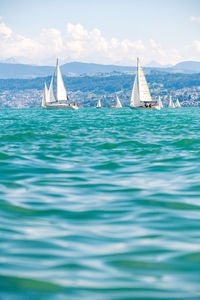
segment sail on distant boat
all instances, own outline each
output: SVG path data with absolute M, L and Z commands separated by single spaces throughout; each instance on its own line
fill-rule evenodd
M 75 104 L 66 103 L 67 99 L 68 101 L 68 96 L 65 88 L 62 76 L 58 62 L 57 58 L 56 70 L 52 77 L 50 85 L 49 90 L 47 88 L 45 83 L 44 93 L 43 94 L 42 107 L 48 109 L 78 109 L 78 105 L 74 103 Z M 54 92 L 54 88 L 55 76 L 56 78 L 56 95 Z
M 158 106 L 161 108 L 163 108 L 163 104 L 160 96 L 159 95 L 158 102 Z
M 113 108 L 122 108 L 122 106 L 121 102 L 116 94 L 116 105 L 110 107 Z
M 160 108 L 157 104 L 153 104 L 153 102 L 150 94 L 149 89 L 142 67 L 140 63 L 139 58 L 137 58 L 137 71 L 132 91 L 130 104 L 130 108 L 136 109 L 141 108 L 145 108 L 160 109 Z
M 96 108 L 101 108 L 102 106 L 101 107 L 101 102 L 99 98 Z
M 53 86 L 54 86 L 54 75 L 53 73 L 52 77 L 49 89 L 49 96 L 47 101 L 47 105 L 48 104 L 56 102 L 56 98 L 55 98 Z
M 48 102 L 49 93 L 47 87 L 46 83 L 45 81 L 45 85 L 43 93 L 42 102 L 42 107 L 44 108 L 45 107 L 47 102 Z
M 181 105 L 177 97 L 175 104 L 175 108 L 181 108 Z
M 171 95 L 170 94 L 169 105 L 168 107 L 171 108 L 175 108 L 175 106 L 172 99 Z

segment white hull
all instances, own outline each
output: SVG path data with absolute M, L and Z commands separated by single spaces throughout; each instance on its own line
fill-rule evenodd
M 48 109 L 52 109 L 63 110 L 70 109 L 77 110 L 78 108 L 78 106 L 73 104 L 49 104 L 44 107 L 42 108 Z
M 114 109 L 119 109 L 123 107 L 119 107 L 113 106 L 109 108 Z
M 144 106 L 138 107 L 129 106 L 130 108 L 136 110 L 147 109 L 160 110 L 161 108 L 159 106 L 147 107 Z

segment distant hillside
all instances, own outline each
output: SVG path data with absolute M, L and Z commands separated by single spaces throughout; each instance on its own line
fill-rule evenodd
M 136 70 L 136 67 L 122 66 L 111 65 L 107 65 L 91 63 L 86 63 L 74 62 L 70 62 L 72 63 L 67 63 L 61 66 L 61 69 L 62 73 L 66 75 L 70 73 L 81 74 L 91 74 L 102 73 L 121 72 L 132 72 Z
M 14 79 L 18 78 L 25 79 L 32 78 L 49 76 L 54 72 L 55 68 L 54 66 L 41 66 L 21 64 L 11 63 L 7 63 L 3 62 L 5 63 L 0 63 L 0 79 Z M 123 66 L 107 65 L 90 63 L 72 62 L 71 63 L 67 63 L 61 66 L 61 70 L 63 74 L 67 76 L 71 74 L 75 75 L 88 74 L 111 73 L 115 72 L 126 73 L 131 73 L 135 71 L 137 67 L 131 66 Z M 157 71 L 162 71 L 172 73 L 195 73 L 200 72 L 200 62 L 191 62 L 183 62 L 176 65 L 172 67 L 144 67 L 144 71 L 148 72 L 152 70 Z M 156 62 L 153 63 L 156 64 Z
M 54 67 L 46 66 L 39 66 L 23 64 L 5 63 L 0 63 L 0 78 L 4 79 L 9 78 L 14 78 L 12 79 L 19 78 L 25 79 L 46 76 L 53 73 Z
M 177 69 L 185 71 L 200 72 L 200 62 L 192 61 L 184 61 L 186 62 L 181 62 L 177 64 L 172 68 Z

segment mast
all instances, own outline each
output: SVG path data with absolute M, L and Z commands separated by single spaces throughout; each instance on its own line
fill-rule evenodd
M 67 95 L 63 80 L 62 76 L 58 62 L 58 58 L 57 60 L 56 69 L 56 74 L 57 80 L 56 84 L 57 88 L 56 91 L 56 95 L 57 101 L 63 100 L 67 100 Z

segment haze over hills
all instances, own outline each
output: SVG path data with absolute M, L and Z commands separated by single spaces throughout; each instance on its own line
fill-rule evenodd
M 55 68 L 54 66 L 42 66 L 23 64 L 10 63 L 0 62 L 0 79 L 19 78 L 25 79 L 32 78 L 41 77 L 50 75 L 54 72 Z M 72 62 L 70 63 L 66 63 L 61 66 L 61 70 L 64 75 L 78 75 L 87 74 L 110 73 L 115 72 L 126 73 L 131 73 L 136 71 L 136 67 L 130 66 L 125 66 L 107 65 L 90 63 Z M 144 71 L 149 71 L 154 70 L 159 71 L 163 71 L 171 73 L 200 73 L 200 62 L 190 61 L 186 61 L 177 64 L 171 67 L 165 66 L 160 65 L 155 62 L 152 62 L 151 65 L 144 67 Z

